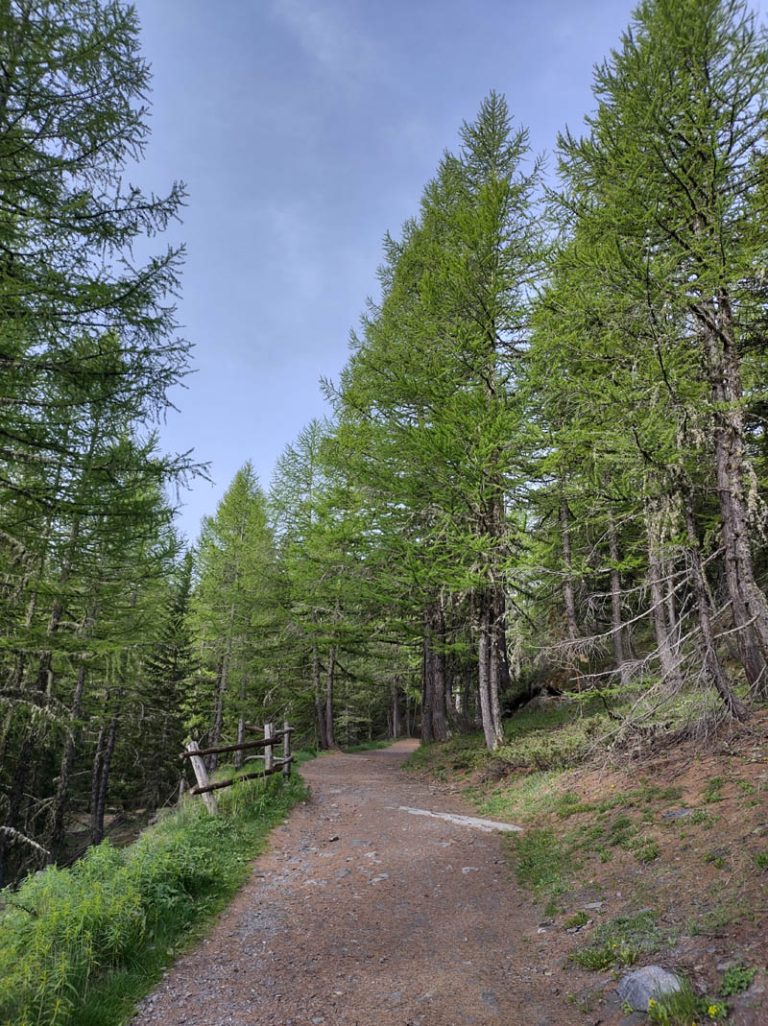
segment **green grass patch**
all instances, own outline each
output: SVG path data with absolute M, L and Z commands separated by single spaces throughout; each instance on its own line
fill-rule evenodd
M 342 751 L 346 754 L 352 754 L 381 749 L 390 747 L 394 742 L 391 740 L 371 740 L 348 746 L 342 746 Z
M 429 771 L 438 775 L 449 770 L 479 768 L 493 759 L 493 754 L 486 749 L 482 733 L 460 734 L 444 742 L 422 743 L 409 757 L 404 764 L 406 769 Z
M 643 911 L 633 915 L 618 917 L 597 927 L 590 944 L 573 952 L 570 957 L 574 963 L 585 969 L 597 971 L 631 966 L 643 956 L 659 949 L 663 943 L 662 933 L 657 928 L 655 915 L 649 911 Z
M 723 800 L 722 790 L 725 783 L 724 778 L 717 776 L 710 779 L 705 786 L 702 793 L 702 800 L 708 804 L 715 803 Z
M 694 825 L 712 825 L 715 821 L 715 817 L 710 813 L 705 810 L 698 809 L 690 816 L 690 823 Z
M 562 806 L 563 796 L 557 789 L 556 784 L 563 771 L 541 771 L 519 776 L 480 800 L 478 804 L 479 810 L 485 815 L 510 820 L 524 820 L 543 813 L 555 812 Z
M 117 1026 L 129 1016 L 137 1000 L 147 992 L 180 948 L 185 947 L 228 902 L 247 877 L 249 861 L 261 851 L 269 831 L 306 792 L 300 777 L 296 774 L 287 782 L 278 777 L 239 784 L 219 796 L 221 815 L 210 817 L 199 800 L 192 799 L 148 830 L 131 846 L 118 850 L 106 842 L 94 848 L 70 869 L 51 867 L 26 879 L 15 893 L 5 892 L 6 905 L 0 915 L 0 1025 L 10 1026 Z
M 659 858 L 660 854 L 660 845 L 654 838 L 641 838 L 632 848 L 635 857 L 642 863 L 647 864 L 653 862 Z
M 548 829 L 532 829 L 509 840 L 513 855 L 517 879 L 522 884 L 531 888 L 539 899 L 546 902 L 549 911 L 553 911 L 557 898 L 567 890 L 567 883 L 571 873 L 577 870 L 570 853 L 553 831 Z
M 563 925 L 565 929 L 577 929 L 587 925 L 590 921 L 587 912 L 583 910 L 579 910 L 566 919 Z
M 512 768 L 524 768 L 542 770 L 565 769 L 581 762 L 611 726 L 610 717 L 593 702 L 568 702 L 547 708 L 524 710 L 505 722 L 505 743 L 496 754 Z
M 446 742 L 421 745 L 410 757 L 407 764 L 409 768 L 426 769 L 438 776 L 456 770 L 473 770 L 496 763 L 508 773 L 516 769 L 545 771 L 560 770 L 578 764 L 611 727 L 611 722 L 603 707 L 593 699 L 572 700 L 531 709 L 524 708 L 504 722 L 505 742 L 495 753 L 489 753 L 485 747 L 482 733 L 459 735 Z

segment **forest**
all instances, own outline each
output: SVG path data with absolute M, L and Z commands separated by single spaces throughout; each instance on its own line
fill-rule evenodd
M 120 815 L 175 804 L 183 774 L 178 754 L 190 738 L 212 745 L 242 737 L 246 723 L 290 719 L 306 744 L 320 750 L 412 734 L 429 743 L 480 729 L 488 750 L 506 746 L 504 719 L 539 691 L 601 704 L 604 748 L 661 736 L 705 739 L 725 721 L 747 719 L 768 696 L 768 391 L 768 156 L 768 41 L 743 0 L 642 0 L 627 31 L 593 74 L 594 107 L 578 131 L 563 130 L 548 161 L 531 152 L 527 131 L 503 95 L 491 92 L 439 161 L 411 219 L 384 240 L 378 295 L 366 303 L 339 380 L 322 381 L 329 411 L 287 445 L 267 489 L 246 462 L 191 546 L 176 528 L 174 507 L 205 456 L 162 452 L 157 429 L 193 363 L 174 314 L 184 252 L 157 243 L 187 201 L 182 183 L 152 195 L 126 185 L 125 171 L 147 145 L 150 71 L 142 56 L 137 15 L 121 0 L 8 0 L 0 5 L 0 404 L 0 887 L 50 863 L 66 864 L 101 839 Z M 158 253 L 139 261 L 148 238 Z

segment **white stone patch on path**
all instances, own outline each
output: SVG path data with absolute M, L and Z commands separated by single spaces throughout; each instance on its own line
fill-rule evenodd
M 456 814 L 436 812 L 404 806 L 390 808 L 416 815 L 440 819 L 459 825 L 471 827 L 486 832 L 522 832 L 523 828 L 511 824 L 490 820 Z

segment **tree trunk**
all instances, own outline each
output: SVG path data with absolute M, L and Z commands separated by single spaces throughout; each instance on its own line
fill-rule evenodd
M 575 594 L 572 573 L 572 558 L 570 528 L 570 516 L 567 504 L 564 499 L 561 503 L 559 514 L 563 560 L 565 571 L 563 587 L 563 594 L 567 634 L 570 641 L 574 641 L 579 635 L 578 622 L 576 612 Z
M 34 754 L 34 747 L 31 734 L 26 732 L 19 751 L 15 769 L 9 791 L 7 802 L 7 811 L 4 825 L 13 830 L 19 829 L 21 823 L 25 790 L 30 768 L 33 762 Z M 0 832 L 0 888 L 10 881 L 10 875 L 8 869 L 9 861 L 9 844 L 8 835 L 4 832 Z
M 424 616 L 423 659 L 422 664 L 422 728 L 421 733 L 423 742 L 440 741 L 447 739 L 447 725 L 445 715 L 445 663 L 441 635 L 442 613 L 438 602 L 433 602 L 426 608 Z
M 223 727 L 223 720 L 224 698 L 227 689 L 228 679 L 228 668 L 229 658 L 227 652 L 220 657 L 217 674 L 216 696 L 213 721 L 210 736 L 210 747 L 217 746 L 221 739 Z M 218 766 L 218 755 L 214 754 L 208 757 L 208 774 L 214 773 Z
M 646 535 L 648 558 L 648 576 L 651 604 L 651 617 L 655 633 L 658 657 L 663 681 L 670 691 L 677 691 L 681 684 L 678 663 L 674 650 L 667 615 L 668 598 L 664 585 L 664 562 L 660 548 L 660 531 L 658 506 L 650 500 L 646 501 Z
M 725 555 L 725 575 L 733 616 L 740 659 L 750 685 L 762 695 L 768 694 L 768 601 L 756 583 L 748 530 L 748 517 L 744 491 L 744 475 L 745 467 L 743 414 L 741 404 L 743 398 L 739 360 L 734 341 L 733 319 L 728 297 L 723 289 L 718 298 L 718 304 L 710 303 L 699 311 L 711 392 L 714 404 L 716 480 L 723 528 L 722 533 Z
M 312 673 L 314 700 L 315 722 L 315 731 L 319 750 L 323 750 L 327 747 L 326 740 L 325 711 L 322 692 L 321 673 L 319 655 L 317 646 L 313 643 L 312 650 Z
M 611 609 L 611 629 L 615 663 L 622 685 L 627 684 L 630 678 L 630 668 L 626 661 L 626 649 L 622 616 L 621 593 L 621 580 L 618 565 L 620 560 L 618 538 L 615 522 L 611 514 L 608 524 L 608 534 L 609 554 L 611 562 L 610 579 Z
M 242 745 L 245 741 L 245 720 L 242 713 L 238 720 L 237 735 L 237 743 Z M 235 769 L 240 770 L 244 764 L 245 754 L 242 750 L 234 752 L 234 763 Z
M 110 768 L 116 742 L 119 722 L 119 712 L 116 708 L 113 714 L 105 736 L 102 728 L 99 737 L 99 743 L 101 747 L 101 756 L 99 760 L 98 775 L 94 774 L 94 786 L 91 793 L 95 798 L 91 811 L 91 844 L 99 844 L 104 838 L 104 818 L 109 784 Z M 93 768 L 96 769 L 96 761 Z
M 60 764 L 59 775 L 51 813 L 50 842 L 49 846 L 54 856 L 60 856 L 64 846 L 65 836 L 65 821 L 69 800 L 69 783 L 74 762 L 79 731 L 77 724 L 80 716 L 86 676 L 85 664 L 81 663 L 78 672 L 76 684 L 70 708 L 70 723 Z
M 738 720 L 747 719 L 747 709 L 734 693 L 731 683 L 719 657 L 717 650 L 713 619 L 712 603 L 702 561 L 690 489 L 683 487 L 683 497 L 691 574 L 693 591 L 696 599 L 698 619 L 702 637 L 705 669 L 727 711 Z
M 503 728 L 501 719 L 499 691 L 500 675 L 500 664 L 497 611 L 493 593 L 487 592 L 480 597 L 479 635 L 478 644 L 478 685 L 482 726 L 487 748 L 492 751 L 499 747 L 503 740 Z
M 399 688 L 397 682 L 393 682 L 391 686 L 391 727 L 390 732 L 391 736 L 395 741 L 399 738 L 401 730 L 400 719 L 400 701 Z
M 336 748 L 334 725 L 334 693 L 336 662 L 336 646 L 331 646 L 326 676 L 325 695 L 325 713 L 324 717 L 325 735 L 325 749 L 331 749 Z

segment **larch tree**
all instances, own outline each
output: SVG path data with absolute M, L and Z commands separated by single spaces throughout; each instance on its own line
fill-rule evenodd
M 166 503 L 147 499 L 190 467 L 188 459 L 160 456 L 152 437 L 152 424 L 168 407 L 168 391 L 186 372 L 189 346 L 177 338 L 172 295 L 178 283 L 180 252 L 172 248 L 140 265 L 133 257 L 133 244 L 162 231 L 179 212 L 185 193 L 174 184 L 166 196 L 148 195 L 125 183 L 126 168 L 141 155 L 148 136 L 147 99 L 149 71 L 139 52 L 138 25 L 134 9 L 117 0 L 9 0 L 0 6 L 0 47 L 4 58 L 0 95 L 0 372 L 4 378 L 0 407 L 0 620 L 4 629 L 0 695 L 0 882 L 37 851 L 27 840 L 60 839 L 71 781 L 72 739 L 90 745 L 89 731 L 80 729 L 91 709 L 87 695 L 108 659 L 96 624 L 109 625 L 120 603 L 116 589 L 108 586 L 101 601 L 91 598 L 126 553 L 159 532 L 170 513 Z M 110 631 L 110 658 L 137 641 Z
M 500 691 L 506 668 L 506 629 L 516 548 L 521 542 L 509 513 L 520 477 L 513 453 L 522 422 L 515 384 L 526 344 L 528 304 L 540 257 L 532 206 L 538 171 L 522 169 L 529 152 L 525 129 L 513 129 L 505 99 L 491 93 L 474 123 L 463 125 L 458 155 L 447 154 L 424 194 L 419 218 L 406 225 L 401 243 L 388 242 L 381 303 L 372 308 L 340 384 L 337 400 L 341 431 L 357 459 L 363 485 L 378 490 L 393 544 L 409 542 L 401 561 L 419 583 L 424 646 L 422 727 L 425 740 L 445 738 L 451 701 L 445 672 L 447 595 L 469 598 L 477 643 L 478 694 L 487 746 L 494 749 L 502 742 Z

